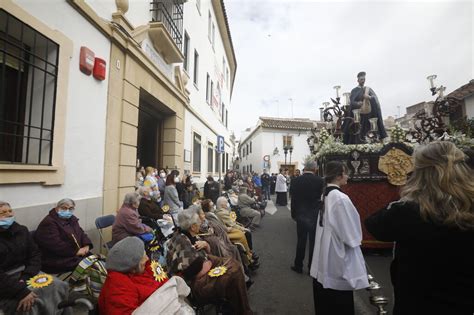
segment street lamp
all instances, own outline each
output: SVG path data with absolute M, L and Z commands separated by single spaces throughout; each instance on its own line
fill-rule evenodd
M 293 149 L 293 147 L 291 144 L 289 147 L 290 157 L 289 163 L 291 166 L 291 161 Z
M 287 157 L 289 146 L 287 145 L 285 145 L 283 149 L 284 149 L 285 161 L 285 167 L 287 164 Z

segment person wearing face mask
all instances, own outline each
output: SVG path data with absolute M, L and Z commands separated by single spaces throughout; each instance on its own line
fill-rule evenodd
M 156 193 L 159 191 L 159 187 L 157 182 L 155 169 L 150 166 L 146 168 L 146 172 L 147 174 L 144 181 L 143 186 L 149 187 L 150 189 L 150 195 L 156 202 L 156 197 L 160 194 Z
M 138 208 L 138 211 L 140 215 L 141 216 L 154 219 L 154 220 L 163 219 L 163 212 L 161 208 L 153 201 L 150 195 L 150 188 L 148 187 L 143 187 L 143 186 L 138 189 L 138 194 L 139 194 L 141 198 L 140 200 L 140 204 Z M 161 202 L 161 197 L 159 199 Z
M 27 281 L 40 273 L 41 267 L 41 253 L 26 227 L 15 222 L 14 213 L 9 203 L 0 200 L 0 314 L 15 314 L 24 312 L 30 314 L 70 314 L 70 308 L 59 310 L 57 308 L 58 303 L 68 298 L 68 284 L 55 278 L 52 283 L 45 287 L 41 288 L 33 288 L 28 286 Z M 41 307 L 37 300 L 42 300 Z
M 72 199 L 64 198 L 57 203 L 55 208 L 51 209 L 46 217 L 40 223 L 35 233 L 35 240 L 41 250 L 42 258 L 42 270 L 49 273 L 60 273 L 74 270 L 81 260 L 88 255 L 93 246 L 91 241 L 87 235 L 79 225 L 79 219 L 74 214 L 76 204 Z
M 164 169 L 160 169 L 158 178 L 157 179 L 158 188 L 161 194 L 161 196 L 164 196 L 164 193 L 166 185 L 166 179 L 167 175 L 165 170 Z

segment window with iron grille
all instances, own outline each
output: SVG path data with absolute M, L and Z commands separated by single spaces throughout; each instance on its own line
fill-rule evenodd
M 213 159 L 214 145 L 210 142 L 208 142 L 208 170 L 207 168 L 208 173 L 212 173 L 213 171 Z
M 183 50 L 184 58 L 183 67 L 187 72 L 189 68 L 189 48 L 190 40 L 189 36 L 185 31 L 184 36 L 184 46 Z
M 53 140 L 59 51 L 59 45 L 3 10 L 0 10 L 0 163 L 10 163 L 48 165 L 52 165 Z
M 201 137 L 199 134 L 195 133 L 193 135 L 193 171 L 196 172 L 201 172 Z
M 150 10 L 152 15 L 152 22 L 161 22 L 168 31 L 176 45 L 181 51 L 183 38 L 182 39 L 183 27 L 183 0 L 168 0 L 166 1 L 152 1 Z

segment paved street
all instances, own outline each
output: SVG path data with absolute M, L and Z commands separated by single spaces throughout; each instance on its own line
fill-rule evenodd
M 312 280 L 308 274 L 298 274 L 290 270 L 294 257 L 294 250 L 296 243 L 296 226 L 287 207 L 276 207 L 276 212 L 272 215 L 267 213 L 262 222 L 262 227 L 254 233 L 254 247 L 260 256 L 261 266 L 254 276 L 255 283 L 249 291 L 252 309 L 260 314 L 314 314 L 312 291 Z M 384 286 L 384 294 L 392 299 L 392 293 L 389 276 L 389 266 L 391 259 L 385 252 L 385 255 L 366 255 L 366 260 L 379 283 Z M 375 314 L 375 308 L 369 304 L 368 291 L 362 290 L 357 292 L 355 296 L 356 314 Z M 392 306 L 390 304 L 388 308 L 390 315 Z M 269 209 L 274 205 L 269 205 Z

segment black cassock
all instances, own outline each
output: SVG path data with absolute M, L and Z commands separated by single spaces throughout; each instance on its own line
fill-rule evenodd
M 344 123 L 342 127 L 344 134 L 343 140 L 345 144 L 356 144 L 365 142 L 365 137 L 368 131 L 371 131 L 369 118 L 378 118 L 377 124 L 380 139 L 386 138 L 387 136 L 383 122 L 381 111 L 381 107 L 376 94 L 371 88 L 367 87 L 363 87 L 358 86 L 351 90 L 350 101 L 349 116 L 354 117 L 352 110 L 355 109 L 360 109 L 361 106 L 356 103 L 363 101 L 366 88 L 370 89 L 368 95 L 371 96 L 370 102 L 371 106 L 371 112 L 368 114 L 360 114 L 360 121 L 361 127 L 359 135 L 352 135 L 350 131 L 350 126 L 351 124 L 347 119 Z

